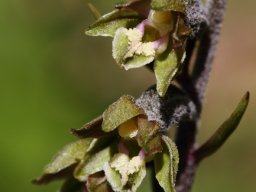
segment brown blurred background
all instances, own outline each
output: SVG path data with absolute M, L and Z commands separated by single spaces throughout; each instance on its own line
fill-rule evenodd
M 111 39 L 86 37 L 83 30 L 94 20 L 87 8 L 88 0 L 46 0 L 42 1 L 34 0 L 0 0 L 0 121 L 1 128 L 0 151 L 0 191 L 50 192 L 56 190 L 61 182 L 57 182 L 43 187 L 33 186 L 29 181 L 39 174 L 44 166 L 55 152 L 64 144 L 74 139 L 67 130 L 72 127 L 76 128 L 101 113 L 111 103 L 123 94 L 131 94 L 137 96 L 155 81 L 153 75 L 145 69 L 139 69 L 126 72 L 120 69 L 115 63 L 111 55 Z M 202 124 L 199 136 L 199 142 L 203 143 L 230 114 L 242 96 L 248 89 L 251 93 L 251 101 L 248 109 L 238 129 L 220 151 L 203 162 L 198 170 L 193 192 L 201 192 L 230 191 L 235 192 L 256 190 L 256 120 L 255 116 L 256 108 L 255 96 L 256 86 L 256 60 L 256 42 L 255 1 L 251 0 L 243 1 L 234 0 L 229 2 L 223 30 L 208 88 L 207 96 L 204 108 Z M 104 13 L 112 10 L 115 0 L 108 1 L 90 0 Z

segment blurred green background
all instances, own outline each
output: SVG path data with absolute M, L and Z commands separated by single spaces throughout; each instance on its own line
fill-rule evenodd
M 111 103 L 124 93 L 139 96 L 142 91 L 154 83 L 154 76 L 145 69 L 132 70 L 125 72 L 116 65 L 111 56 L 111 40 L 103 38 L 93 38 L 84 36 L 84 28 L 94 21 L 87 8 L 88 0 L 43 0 L 0 0 L 0 124 L 1 128 L 0 151 L 0 191 L 50 192 L 56 190 L 60 182 L 41 187 L 32 185 L 30 180 L 39 175 L 43 167 L 61 146 L 74 139 L 67 130 L 72 127 L 77 128 L 84 123 L 98 115 Z M 233 191 L 231 192 L 252 191 L 256 190 L 256 131 L 255 127 L 256 123 L 255 113 L 256 109 L 255 96 L 256 86 L 256 53 L 256 28 L 255 1 L 251 0 L 243 1 L 234 0 L 229 3 L 219 47 L 209 84 L 199 139 L 200 144 L 206 140 L 222 122 L 228 117 L 246 90 L 251 90 L 251 101 L 245 116 L 236 132 L 219 152 L 202 163 L 198 170 L 193 191 L 198 192 Z M 104 13 L 111 11 L 115 1 L 90 0 Z

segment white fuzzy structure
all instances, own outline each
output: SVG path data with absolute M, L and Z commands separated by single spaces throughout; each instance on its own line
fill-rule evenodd
M 142 108 L 143 108 L 146 113 L 149 120 L 158 122 L 160 126 L 160 131 L 164 132 L 168 130 L 169 128 L 174 127 L 178 127 L 181 121 L 187 121 L 194 120 L 197 116 L 197 112 L 195 104 L 189 99 L 187 95 L 177 88 L 172 85 L 168 90 L 168 91 L 165 97 L 160 97 L 155 88 L 156 87 L 152 87 L 146 91 L 136 100 L 136 104 Z
M 148 42 L 144 43 L 142 42 L 143 34 L 139 29 L 135 28 L 125 31 L 129 41 L 129 45 L 127 55 L 126 53 L 125 58 L 129 58 L 134 56 L 134 54 L 139 55 L 151 56 L 155 56 L 156 50 L 155 52 L 154 43 L 152 42 Z

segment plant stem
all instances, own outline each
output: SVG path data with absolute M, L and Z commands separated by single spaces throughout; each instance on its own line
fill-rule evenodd
M 201 33 L 196 39 L 192 40 L 188 43 L 187 50 L 189 54 L 185 64 L 185 71 L 178 77 L 178 81 L 181 85 L 183 89 L 187 92 L 196 105 L 198 114 L 197 118 L 190 122 L 182 122 L 179 127 L 177 131 L 176 138 L 176 143 L 179 150 L 180 156 L 179 174 L 178 175 L 176 188 L 177 192 L 189 192 L 191 189 L 198 164 L 196 163 L 198 162 L 195 158 L 194 154 L 196 142 L 196 137 L 202 109 L 202 106 L 209 77 L 211 70 L 214 57 L 223 20 L 226 4 L 226 0 L 209 0 L 206 5 L 206 16 L 207 22 L 206 26 L 204 25 L 200 25 L 205 29 L 201 29 Z M 193 63 L 190 61 L 195 53 L 195 59 Z M 189 75 L 189 68 L 192 67 L 192 71 Z M 199 44 L 197 47 L 197 40 Z

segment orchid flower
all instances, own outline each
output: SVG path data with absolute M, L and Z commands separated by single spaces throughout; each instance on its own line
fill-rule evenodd
M 186 40 L 192 30 L 187 27 L 184 21 L 185 19 L 185 8 L 188 4 L 188 0 L 131 0 L 126 3 L 116 5 L 116 10 L 101 17 L 85 31 L 87 35 L 96 36 L 108 36 L 113 37 L 112 49 L 113 57 L 119 66 L 127 70 L 144 66 L 149 64 L 153 64 L 153 68 L 156 78 L 157 90 L 160 96 L 164 96 L 171 82 L 181 67 L 181 65 L 185 57 L 185 52 Z
M 157 180 L 165 192 L 175 192 L 175 182 L 178 166 L 178 153 L 177 148 L 173 141 L 168 137 L 163 135 L 159 132 L 160 127 L 157 121 L 149 120 L 143 109 L 136 104 L 133 97 L 125 95 L 109 106 L 100 117 L 86 124 L 81 129 L 71 129 L 72 133 L 80 139 L 78 141 L 68 144 L 61 150 L 57 154 L 49 164 L 45 167 L 43 175 L 33 181 L 37 184 L 43 184 L 59 178 L 65 178 L 66 181 L 60 191 L 69 191 L 110 192 L 114 191 L 125 192 L 135 192 L 141 184 L 147 173 L 146 168 L 146 164 L 153 161 L 155 168 Z

